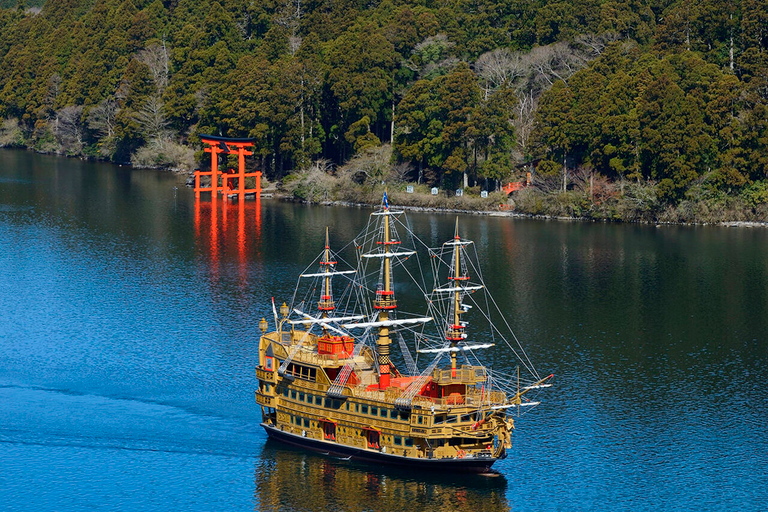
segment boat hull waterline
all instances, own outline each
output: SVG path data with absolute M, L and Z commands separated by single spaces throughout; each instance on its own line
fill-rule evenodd
M 272 425 L 261 423 L 270 439 L 319 454 L 373 464 L 384 464 L 415 469 L 426 469 L 432 471 L 444 471 L 474 473 L 480 474 L 489 472 L 496 459 L 489 458 L 480 460 L 472 458 L 456 459 L 424 459 L 390 454 L 345 446 L 337 443 L 313 439 L 282 431 Z

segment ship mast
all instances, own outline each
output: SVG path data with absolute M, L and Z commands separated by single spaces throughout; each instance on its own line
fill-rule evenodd
M 422 324 L 432 321 L 432 317 L 413 317 L 397 319 L 390 318 L 391 314 L 397 307 L 392 284 L 392 259 L 407 257 L 417 253 L 413 250 L 396 250 L 392 248 L 402 242 L 392 238 L 392 223 L 391 216 L 402 214 L 402 211 L 391 211 L 388 203 L 386 191 L 383 198 L 383 209 L 372 213 L 372 217 L 383 216 L 383 224 L 380 228 L 376 221 L 377 229 L 381 229 L 380 236 L 375 243 L 382 249 L 362 254 L 361 258 L 382 258 L 382 264 L 379 275 L 379 280 L 372 305 L 377 312 L 376 321 L 349 323 L 342 324 L 345 329 L 363 329 L 378 328 L 377 349 L 378 355 L 379 389 L 384 390 L 389 387 L 392 371 L 392 366 L 390 358 L 390 327 L 405 325 Z
M 458 216 L 456 220 L 453 253 L 453 263 L 449 280 L 453 280 L 455 286 L 454 290 L 452 323 L 448 328 L 446 332 L 446 337 L 452 349 L 456 347 L 458 342 L 466 338 L 465 328 L 465 324 L 461 322 L 460 315 L 463 311 L 461 307 L 461 287 L 457 284 L 461 281 L 469 280 L 469 276 L 462 276 L 461 271 L 460 248 L 460 240 L 458 228 Z M 456 377 L 457 353 L 455 349 L 450 351 L 452 377 Z
M 380 377 L 379 384 L 379 389 L 385 389 L 389 387 L 391 362 L 389 357 L 391 340 L 389 336 L 389 327 L 386 323 L 389 319 L 389 311 L 395 310 L 397 306 L 391 284 L 391 260 L 389 247 L 400 242 L 391 240 L 389 207 L 385 191 L 384 198 L 384 223 L 383 244 L 384 248 L 383 269 L 383 283 L 376 292 L 374 303 L 374 308 L 379 311 L 377 320 L 382 323 L 379 328 L 377 343 L 379 370 Z
M 324 257 L 320 264 L 324 266 L 323 287 L 321 293 L 320 301 L 318 303 L 318 310 L 321 312 L 323 320 L 329 317 L 329 312 L 335 310 L 335 304 L 332 298 L 331 277 L 331 267 L 336 264 L 336 261 L 331 261 L 331 256 L 329 244 L 329 234 L 328 227 L 326 227 L 326 236 L 324 253 Z M 327 334 L 327 329 L 323 327 L 324 334 Z

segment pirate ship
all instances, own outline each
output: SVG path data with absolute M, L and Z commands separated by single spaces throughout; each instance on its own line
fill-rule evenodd
M 454 237 L 437 248 L 428 248 L 409 228 L 404 212 L 390 208 L 385 193 L 382 205 L 370 215 L 367 226 L 349 248 L 355 252 L 355 264 L 344 268 L 340 255 L 331 251 L 327 229 L 325 248 L 301 276 L 290 306 L 285 301 L 278 311 L 273 300 L 274 329 L 262 318 L 256 399 L 262 410 L 262 426 L 271 438 L 318 452 L 372 462 L 461 471 L 485 472 L 510 449 L 515 413 L 540 403 L 530 396 L 551 384 L 552 375 L 541 377 L 531 363 L 483 283 L 472 241 L 461 237 L 457 218 Z M 395 272 L 414 278 L 410 287 L 424 301 L 426 314 L 415 315 L 402 312 L 395 293 Z M 507 349 L 518 363 L 494 369 L 480 363 L 482 351 Z M 488 323 L 480 335 L 471 335 L 470 316 Z M 427 277 L 419 253 L 427 256 L 432 277 Z M 395 362 L 389 349 L 397 343 L 400 354 Z M 398 234 L 402 233 L 411 246 L 406 248 Z

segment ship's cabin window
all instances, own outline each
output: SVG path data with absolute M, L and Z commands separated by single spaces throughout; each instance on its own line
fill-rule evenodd
M 309 428 L 310 426 L 310 420 L 304 417 L 303 422 L 304 427 Z
M 390 418 L 393 419 L 397 419 L 398 415 L 398 411 L 394 409 L 392 410 L 390 410 Z
M 394 436 L 394 444 L 399 446 L 402 445 L 402 438 L 399 436 Z
M 303 393 L 299 393 L 299 399 L 300 401 L 304 401 L 305 399 L 305 394 Z
M 447 417 L 447 423 L 456 423 L 457 421 L 457 416 L 455 415 L 451 415 Z
M 453 438 L 449 440 L 449 445 L 452 446 L 461 446 L 466 445 L 473 444 L 477 442 L 477 439 L 469 438 Z
M 438 424 L 442 423 L 446 421 L 446 415 L 442 414 L 441 415 L 437 415 L 436 414 L 434 423 L 437 424 Z
M 336 441 L 336 424 L 328 421 L 322 422 L 324 439 Z
M 355 404 L 355 412 L 360 412 L 360 404 Z
M 382 418 L 386 418 L 387 416 L 387 409 L 381 409 L 380 411 L 380 415 Z
M 378 415 L 378 408 L 376 407 L 371 407 L 371 415 L 375 415 L 374 416 Z
M 298 364 L 294 363 L 290 363 L 286 369 L 286 373 L 298 378 L 315 382 L 316 380 L 316 368 L 313 368 Z
M 291 399 L 296 399 L 296 396 L 297 394 L 295 390 L 291 390 Z
M 405 438 L 405 446 L 410 447 L 414 446 L 413 445 L 413 439 L 411 438 Z
M 380 449 L 380 436 L 379 431 L 367 430 L 365 431 L 366 435 L 367 444 L 368 448 Z
M 418 415 L 417 418 L 417 423 L 419 424 L 423 424 L 423 417 L 422 415 Z
M 341 402 L 340 400 L 334 399 L 332 402 L 332 408 L 335 409 L 340 409 L 341 407 Z
M 408 411 L 401 411 L 399 412 L 400 416 L 400 419 L 406 421 L 408 421 L 410 417 L 410 412 Z
M 368 414 L 368 406 L 366 405 L 362 405 L 361 408 L 361 412 L 364 414 Z
M 315 404 L 318 405 L 322 405 L 323 401 L 323 398 L 319 396 L 316 396 L 315 399 Z
M 349 402 L 346 402 L 345 405 L 346 410 L 348 411 L 350 410 L 350 406 Z

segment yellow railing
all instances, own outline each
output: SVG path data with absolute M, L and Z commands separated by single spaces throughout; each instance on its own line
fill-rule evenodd
M 256 367 L 256 376 L 259 380 L 272 383 L 276 382 L 276 372 L 272 371 L 267 371 Z
M 273 397 L 256 392 L 256 402 L 260 405 L 267 407 L 274 407 L 274 399 Z
M 456 370 L 446 369 L 448 370 L 439 369 L 435 369 L 432 374 L 433 380 L 441 385 L 454 384 L 466 384 L 473 385 L 477 383 L 484 382 L 487 378 L 486 370 L 483 366 L 469 367 L 464 366 Z

